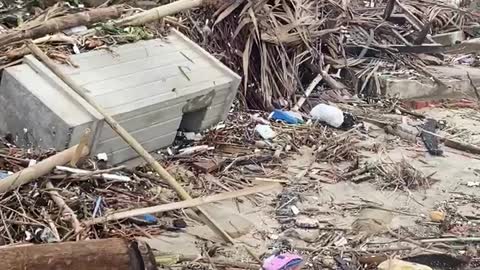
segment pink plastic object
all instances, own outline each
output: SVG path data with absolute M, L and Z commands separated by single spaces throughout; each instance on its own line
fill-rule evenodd
M 271 256 L 266 259 L 265 260 L 262 267 L 265 270 L 297 270 L 301 268 L 303 261 L 302 257 L 301 257 L 297 255 L 288 253 L 283 253 L 285 254 L 273 255 Z

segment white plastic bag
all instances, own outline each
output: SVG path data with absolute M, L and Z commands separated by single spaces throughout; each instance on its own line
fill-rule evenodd
M 311 110 L 310 115 L 312 119 L 324 122 L 333 127 L 338 128 L 343 124 L 344 120 L 344 116 L 342 111 L 336 107 L 330 105 L 324 104 L 318 104 Z

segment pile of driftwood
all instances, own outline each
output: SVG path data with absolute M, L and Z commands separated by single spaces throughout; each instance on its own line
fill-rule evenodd
M 116 237 L 129 238 L 154 235 L 167 230 L 182 230 L 186 225 L 179 214 L 160 216 L 164 212 L 197 206 L 211 202 L 257 193 L 273 188 L 272 184 L 257 186 L 245 182 L 228 186 L 226 190 L 207 187 L 201 184 L 203 178 L 183 179 L 180 174 L 176 174 L 187 187 L 192 180 L 193 188 L 204 190 L 194 192 L 207 196 L 176 203 L 175 193 L 162 178 L 147 167 L 128 169 L 123 166 L 104 168 L 105 163 L 100 160 L 82 159 L 88 151 L 78 152 L 76 146 L 59 153 L 50 152 L 39 156 L 38 161 L 20 149 L 11 146 L 1 150 L 5 153 L 0 156 L 2 177 L 0 187 L 0 214 L 2 225 L 0 231 L 1 245 L 11 245 L 21 243 L 46 243 L 76 240 Z M 203 181 L 214 182 L 215 178 L 211 176 Z M 171 166 L 168 171 L 177 172 L 176 166 Z M 71 162 L 77 159 L 82 160 L 77 165 Z M 216 180 L 221 187 L 227 187 L 220 184 L 225 181 Z

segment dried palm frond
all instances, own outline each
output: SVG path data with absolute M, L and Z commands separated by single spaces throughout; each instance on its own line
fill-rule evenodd
M 388 6 L 388 1 L 370 1 L 366 5 L 364 1 L 328 0 L 230 0 L 216 10 L 202 9 L 190 11 L 186 14 L 192 25 L 186 34 L 199 43 L 244 78 L 239 97 L 245 107 L 260 109 L 270 109 L 274 107 L 287 107 L 294 104 L 298 96 L 303 95 L 303 89 L 329 64 L 331 74 L 341 69 L 342 84 L 360 94 L 379 95 L 378 74 L 384 70 L 393 70 L 410 66 L 392 55 L 396 52 L 394 46 L 405 46 L 412 40 L 422 40 L 421 36 L 430 32 L 437 33 L 447 29 L 460 28 L 475 21 L 474 15 L 457 8 L 450 7 L 440 3 L 431 3 L 426 0 L 418 1 L 401 1 L 401 9 L 397 4 Z M 410 18 L 401 23 L 384 19 L 385 8 L 391 9 L 393 13 L 404 13 L 407 9 Z M 356 74 L 363 74 L 357 78 Z

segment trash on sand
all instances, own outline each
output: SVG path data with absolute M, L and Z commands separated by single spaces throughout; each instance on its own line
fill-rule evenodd
M 424 142 L 425 146 L 430 154 L 435 156 L 439 156 L 443 155 L 443 150 L 439 148 L 439 144 L 440 144 L 438 136 L 435 136 L 435 133 L 438 127 L 438 123 L 436 120 L 432 119 L 427 119 L 423 126 L 423 130 L 421 135 Z
M 143 215 L 142 215 L 130 218 L 131 220 L 139 225 L 149 225 L 156 224 L 158 223 L 158 219 L 154 216 L 150 214 L 145 214 Z
M 190 132 L 184 132 L 183 134 L 187 140 L 192 141 L 199 141 L 203 139 L 203 137 L 200 133 Z
M 283 122 L 287 124 L 302 124 L 303 120 L 300 114 L 295 112 L 279 110 L 277 109 L 273 110 L 271 114 L 269 115 L 269 119 L 271 119 L 275 121 Z
M 476 181 L 469 181 L 468 183 L 467 181 L 467 186 L 470 187 L 478 187 L 480 186 L 480 182 Z
M 275 131 L 273 131 L 271 127 L 269 125 L 257 124 L 255 128 L 255 130 L 263 139 L 268 140 L 273 138 L 277 135 Z
M 7 177 L 12 174 L 14 173 L 8 171 L 0 170 L 0 179 L 3 179 Z
M 432 270 L 432 268 L 427 266 L 415 263 L 408 262 L 396 259 L 390 259 L 392 260 L 387 260 L 379 264 L 378 269 L 381 270 Z
M 98 154 L 97 155 L 97 159 L 100 161 L 108 161 L 108 155 L 105 153 L 100 153 Z
M 294 215 L 298 215 L 300 212 L 300 210 L 294 205 L 292 205 L 291 208 L 291 210 Z
M 264 260 L 263 264 L 262 269 L 267 270 L 298 270 L 302 268 L 303 264 L 303 258 L 297 255 L 289 253 L 284 253 L 277 255 L 273 255 Z
M 300 216 L 295 219 L 295 225 L 300 228 L 309 229 L 314 229 L 319 227 L 319 223 L 318 220 L 316 220 L 307 216 Z
M 208 145 L 197 145 L 199 146 L 195 146 L 186 148 L 179 150 L 180 153 L 179 156 L 187 156 L 202 152 L 203 152 L 214 149 L 213 147 L 209 147 Z
M 436 222 L 441 222 L 445 220 L 445 213 L 438 211 L 433 211 L 431 212 L 430 213 L 430 217 L 431 221 Z
M 312 119 L 323 122 L 333 127 L 338 128 L 343 124 L 344 120 L 344 115 L 343 111 L 338 108 L 337 107 L 325 104 L 318 104 L 311 110 L 310 115 Z

